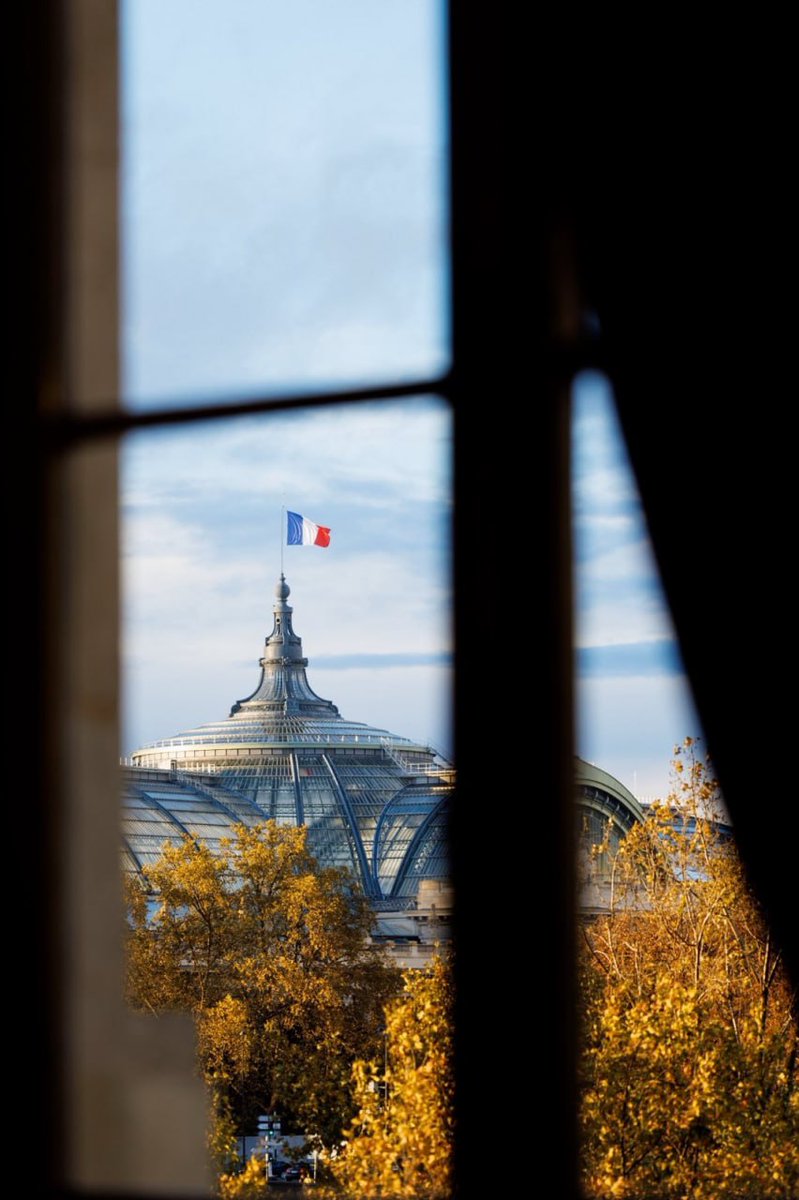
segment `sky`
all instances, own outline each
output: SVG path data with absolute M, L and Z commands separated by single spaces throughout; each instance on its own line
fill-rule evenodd
M 610 385 L 602 375 L 588 372 L 577 378 L 573 392 L 572 445 L 572 497 L 575 564 L 575 654 L 577 678 L 577 744 L 581 756 L 611 772 L 642 799 L 663 798 L 670 786 L 670 766 L 674 747 L 688 737 L 702 736 L 651 547 L 639 495 L 618 424 Z
M 136 408 L 436 375 L 448 365 L 445 104 L 442 6 L 432 0 L 294 0 L 290 6 L 273 0 L 124 0 L 122 12 L 123 109 L 122 114 L 123 371 L 125 403 Z M 281 559 L 281 505 L 332 528 L 330 548 L 285 547 L 283 563 L 314 689 L 348 717 L 428 742 L 450 755 L 451 617 L 451 424 L 447 406 L 433 398 L 243 419 L 132 434 L 122 458 L 124 751 L 220 717 L 254 689 Z M 664 794 L 673 744 L 698 731 L 604 379 L 581 377 L 575 389 L 574 454 L 579 752 L 643 795 Z M 516 601 L 505 597 L 511 623 Z

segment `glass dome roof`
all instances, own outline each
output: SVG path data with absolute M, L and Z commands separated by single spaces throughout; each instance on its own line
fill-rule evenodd
M 259 683 L 251 695 L 235 703 L 226 718 L 147 745 L 132 754 L 133 770 L 126 775 L 124 830 L 129 863 L 146 862 L 157 839 L 179 836 L 181 824 L 191 835 L 212 843 L 240 821 L 250 825 L 264 819 L 309 826 L 309 846 L 323 865 L 349 867 L 365 891 L 379 906 L 391 900 L 400 907 L 414 897 L 421 879 L 447 880 L 446 819 L 454 781 L 454 768 L 430 747 L 378 728 L 343 719 L 334 703 L 317 696 L 308 682 L 301 640 L 293 629 L 288 583 L 282 573 L 275 589 L 273 629 L 265 641 Z

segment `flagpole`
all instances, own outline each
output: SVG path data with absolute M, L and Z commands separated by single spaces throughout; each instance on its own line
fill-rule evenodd
M 283 563 L 284 546 L 285 506 L 281 506 L 280 525 L 280 554 L 281 576 L 282 577 L 284 573 L 284 561 Z

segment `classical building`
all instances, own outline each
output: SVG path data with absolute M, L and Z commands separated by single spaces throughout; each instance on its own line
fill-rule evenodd
M 253 827 L 266 820 L 308 826 L 309 846 L 321 864 L 349 868 L 378 914 L 375 938 L 388 944 L 401 966 L 426 963 L 438 943 L 449 939 L 452 904 L 447 847 L 447 819 L 454 786 L 454 768 L 430 747 L 383 730 L 344 719 L 335 704 L 317 695 L 309 685 L 301 638 L 294 632 L 288 586 L 282 574 L 275 590 L 273 628 L 265 642 L 258 683 L 251 695 L 233 704 L 228 717 L 140 748 L 123 772 L 123 856 L 128 871 L 139 872 L 159 857 L 164 842 L 187 835 L 217 849 L 238 823 Z M 609 854 L 644 811 L 632 794 L 607 772 L 576 758 L 577 833 L 581 852 L 581 910 L 589 915 L 607 906 L 609 855 L 597 855 L 590 850 L 609 835 Z
M 430 747 L 383 730 L 344 719 L 332 702 L 317 695 L 308 682 L 301 638 L 294 632 L 289 587 L 282 574 L 275 590 L 273 628 L 265 642 L 259 683 L 251 695 L 235 703 L 226 718 L 137 749 L 123 775 L 123 845 L 127 869 L 137 871 L 156 859 L 164 842 L 187 834 L 214 847 L 239 823 L 255 825 L 266 819 L 307 826 L 310 848 L 321 863 L 350 869 L 380 918 L 376 935 L 393 944 L 401 958 L 427 957 L 420 947 L 447 936 L 452 897 L 448 885 L 447 816 L 454 785 L 454 768 Z

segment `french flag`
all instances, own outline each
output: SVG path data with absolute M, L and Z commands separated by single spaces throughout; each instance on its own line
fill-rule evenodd
M 326 548 L 330 543 L 330 528 L 319 525 L 297 513 L 287 510 L 287 545 L 314 545 Z

